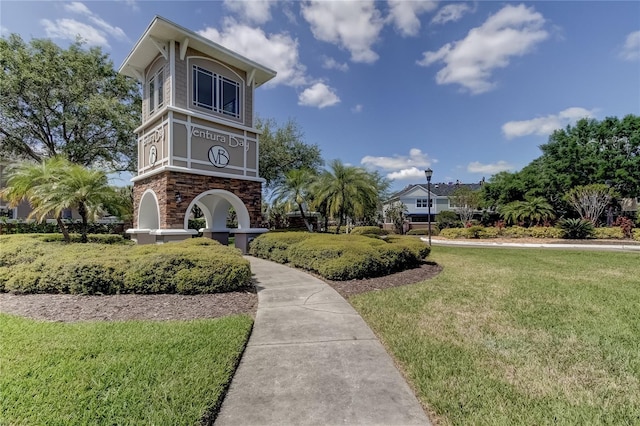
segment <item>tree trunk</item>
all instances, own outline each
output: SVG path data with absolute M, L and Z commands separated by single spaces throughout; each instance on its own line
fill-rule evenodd
M 68 230 L 64 224 L 61 217 L 61 213 L 57 215 L 56 220 L 58 226 L 63 235 L 64 240 L 66 243 L 70 243 L 70 237 L 68 231 Z
M 88 243 L 87 234 L 88 223 L 87 218 L 87 213 L 85 205 L 81 202 L 79 205 L 78 211 L 80 215 L 82 220 L 81 243 Z
M 304 210 L 301 204 L 299 203 L 297 203 L 299 208 L 300 213 L 305 225 L 307 228 L 308 232 L 313 232 L 313 229 L 307 218 L 304 213 Z

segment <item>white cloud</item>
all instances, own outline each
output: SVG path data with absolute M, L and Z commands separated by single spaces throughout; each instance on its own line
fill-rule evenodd
M 621 58 L 628 61 L 634 61 L 640 59 L 640 31 L 636 31 L 627 35 L 626 41 L 620 54 Z
M 333 89 L 323 83 L 319 82 L 304 90 L 299 96 L 299 100 L 298 104 L 304 106 L 310 106 L 317 107 L 320 109 L 330 106 L 332 106 L 340 102 L 339 98 L 335 93 Z
M 127 41 L 127 36 L 121 28 L 112 26 L 90 10 L 87 6 L 80 2 L 73 2 L 65 4 L 64 8 L 66 11 L 86 16 L 90 22 L 99 27 L 99 32 L 106 33 L 114 37 L 119 40 Z
M 503 160 L 498 161 L 498 162 L 490 164 L 483 164 L 479 162 L 472 162 L 468 164 L 467 169 L 468 173 L 475 173 L 494 174 L 503 171 L 510 170 L 514 170 L 514 165 L 510 164 Z
M 224 6 L 231 11 L 238 14 L 243 22 L 259 24 L 263 24 L 269 21 L 271 17 L 270 9 L 273 4 L 273 1 L 267 0 L 224 0 Z
M 7 27 L 0 25 L 0 36 L 8 36 L 10 33 L 9 29 Z
M 523 55 L 533 50 L 536 45 L 546 39 L 550 35 L 543 28 L 545 21 L 543 16 L 532 8 L 528 8 L 523 5 L 507 5 L 495 14 L 491 16 L 479 27 L 471 29 L 464 39 L 444 45 L 437 51 L 425 51 L 423 59 L 417 62 L 420 66 L 428 66 L 441 61 L 446 65 L 436 74 L 436 83 L 441 84 L 458 84 L 462 86 L 473 94 L 486 92 L 494 88 L 495 84 L 490 81 L 493 71 L 498 68 L 503 68 L 508 65 L 511 57 Z
M 356 105 L 350 110 L 354 113 L 358 113 L 362 112 L 363 108 L 363 106 L 362 104 L 358 104 Z
M 348 71 L 349 67 L 347 63 L 340 63 L 335 60 L 335 59 L 328 57 L 324 57 L 323 59 L 323 63 L 322 67 L 326 69 L 334 69 L 345 72 Z
M 414 36 L 418 34 L 421 24 L 418 16 L 423 13 L 437 9 L 437 1 L 427 0 L 418 0 L 414 1 L 400 0 L 388 0 L 388 4 L 390 9 L 389 15 L 387 19 L 393 23 L 396 29 L 403 36 Z
M 427 154 L 416 148 L 411 148 L 408 156 L 400 155 L 396 155 L 389 157 L 380 157 L 366 156 L 361 159 L 361 164 L 378 168 L 388 171 L 387 177 L 391 179 L 412 179 L 417 177 L 424 176 L 424 169 L 437 162 L 438 160 L 430 159 Z
M 355 62 L 373 63 L 380 57 L 371 48 L 384 25 L 380 12 L 376 9 L 374 0 L 350 1 L 332 1 L 308 0 L 301 4 L 302 15 L 310 25 L 312 33 L 316 39 L 335 44 L 349 51 L 351 55 L 351 60 Z
M 464 3 L 451 3 L 453 4 L 448 4 L 440 9 L 438 11 L 431 21 L 432 24 L 444 24 L 448 22 L 455 22 L 462 18 L 463 15 L 471 10 L 470 6 Z
M 222 31 L 212 28 L 207 28 L 197 33 L 209 39 L 274 70 L 279 74 L 266 84 L 272 86 L 282 84 L 296 87 L 308 84 L 308 79 L 306 75 L 306 67 L 299 62 L 298 42 L 285 33 L 272 34 L 268 35 L 261 29 L 238 23 L 230 18 L 225 18 Z
M 562 128 L 580 119 L 593 117 L 595 110 L 589 110 L 579 107 L 571 107 L 559 112 L 558 114 L 553 114 L 528 120 L 516 121 L 512 121 L 505 123 L 502 127 L 502 131 L 506 138 L 510 139 L 534 134 L 543 136 L 551 134 L 555 130 Z
M 52 38 L 62 39 L 75 41 L 79 35 L 89 46 L 97 46 L 110 47 L 108 42 L 103 32 L 91 26 L 72 19 L 58 19 L 54 22 L 47 19 L 42 19 L 39 23 L 44 27 L 47 37 Z
M 415 167 L 411 167 L 411 168 L 389 173 L 385 176 L 389 179 L 398 180 L 412 180 L 424 178 L 425 174 L 424 169 L 419 169 Z

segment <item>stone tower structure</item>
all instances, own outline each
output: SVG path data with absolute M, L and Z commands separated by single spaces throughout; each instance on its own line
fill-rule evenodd
M 161 243 L 189 238 L 198 231 L 188 228 L 188 220 L 192 207 L 197 205 L 202 211 L 206 220 L 205 236 L 227 243 L 230 232 L 236 236 L 236 245 L 244 251 L 251 238 L 267 230 L 261 228 L 261 179 L 258 174 L 259 132 L 254 126 L 254 90 L 274 77 L 277 73 L 157 15 L 131 51 L 120 68 L 119 73 L 138 79 L 143 86 L 142 123 L 136 130 L 138 141 L 138 171 L 134 178 L 134 228 L 127 231 L 139 243 Z M 238 228 L 227 229 L 226 220 L 230 207 L 236 211 Z

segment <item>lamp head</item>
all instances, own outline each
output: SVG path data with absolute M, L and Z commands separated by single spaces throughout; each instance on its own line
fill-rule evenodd
M 425 175 L 428 182 L 430 182 L 431 178 L 433 174 L 433 170 L 429 168 L 425 170 Z

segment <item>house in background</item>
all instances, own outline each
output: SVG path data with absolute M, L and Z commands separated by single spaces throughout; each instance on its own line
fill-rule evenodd
M 428 227 L 429 221 L 434 222 L 436 215 L 444 211 L 456 211 L 456 207 L 449 197 L 452 196 L 455 190 L 461 188 L 467 188 L 473 190 L 478 190 L 482 187 L 482 183 L 469 184 L 455 183 L 452 182 L 448 183 L 432 183 L 430 198 L 427 184 L 415 184 L 409 185 L 402 190 L 392 195 L 383 205 L 383 213 L 389 207 L 397 203 L 403 203 L 407 208 L 405 217 L 409 225 L 409 229 L 424 229 Z M 390 230 L 393 228 L 393 224 L 385 215 L 383 228 Z M 429 218 L 429 197 L 431 200 L 431 215 Z

